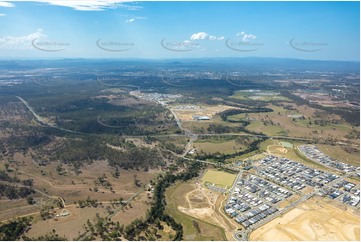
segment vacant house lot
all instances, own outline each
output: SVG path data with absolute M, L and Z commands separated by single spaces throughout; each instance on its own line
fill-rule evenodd
M 250 236 L 250 240 L 264 240 L 281 241 L 285 240 L 289 241 L 298 240 L 312 240 L 316 241 L 321 240 L 333 241 L 338 240 L 343 240 L 360 241 L 360 218 L 357 216 L 351 213 L 335 207 L 318 198 L 313 198 L 299 205 L 294 209 L 282 216 L 277 218 L 252 232 Z

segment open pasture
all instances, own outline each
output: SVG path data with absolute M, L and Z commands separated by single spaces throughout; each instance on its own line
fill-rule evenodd
M 224 187 L 228 187 L 228 188 L 232 186 L 234 181 L 236 177 L 236 175 L 227 172 L 214 170 L 208 170 L 203 176 L 201 179 L 204 183 L 205 182 L 217 185 Z

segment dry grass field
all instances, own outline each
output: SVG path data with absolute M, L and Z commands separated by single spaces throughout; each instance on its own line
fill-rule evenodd
M 352 130 L 352 126 L 346 123 L 336 124 L 331 124 L 323 126 L 314 124 L 314 119 L 322 119 L 315 116 L 316 110 L 305 105 L 299 106 L 290 103 L 295 110 L 287 110 L 281 107 L 270 104 L 266 107 L 273 109 L 275 111 L 268 113 L 256 113 L 248 114 L 248 117 L 254 120 L 247 128 L 251 131 L 262 132 L 268 135 L 279 135 L 286 132 L 290 136 L 302 137 L 319 138 L 334 138 L 347 140 L 346 135 Z M 303 120 L 294 119 L 293 121 L 292 115 L 302 115 L 307 119 Z M 260 120 L 272 121 L 273 124 L 264 125 Z M 341 117 L 333 115 L 330 118 L 340 119 Z M 239 118 L 243 118 L 246 116 L 242 114 L 241 116 L 236 116 Z M 309 117 L 313 123 L 309 125 Z M 352 141 L 357 142 L 357 139 Z
M 360 152 L 355 150 L 349 150 L 350 152 L 345 151 L 350 148 L 348 147 L 334 146 L 321 144 L 317 144 L 317 148 L 325 154 L 339 161 L 347 163 L 356 166 L 360 166 Z
M 271 91 L 259 90 L 255 90 L 251 91 L 247 90 L 242 90 L 234 93 L 231 97 L 232 98 L 243 100 L 259 100 L 263 101 L 282 100 L 289 100 L 288 98 L 284 97 L 279 93 Z
M 122 210 L 112 217 L 112 221 L 117 222 L 121 223 L 119 224 L 124 224 L 125 226 L 129 224 L 134 220 L 137 219 L 141 219 L 146 217 L 147 210 L 150 208 L 150 204 L 153 200 L 147 196 L 147 192 L 143 192 L 131 202 L 131 206 L 127 206 Z
M 131 170 L 128 171 L 120 170 L 120 177 L 118 178 L 113 177 L 114 169 L 108 166 L 106 161 L 94 161 L 92 165 L 87 165 L 82 169 L 82 173 L 78 175 L 74 174 L 71 168 L 65 165 L 61 165 L 66 172 L 65 175 L 59 175 L 55 168 L 60 164 L 54 162 L 46 166 L 39 166 L 33 162 L 30 157 L 17 153 L 14 158 L 23 165 L 19 166 L 17 172 L 20 178 L 26 179 L 30 178 L 34 180 L 34 187 L 50 195 L 64 198 L 67 203 L 72 203 L 81 199 L 85 199 L 89 196 L 100 201 L 107 201 L 122 198 L 126 199 L 135 193 L 139 188 L 134 185 L 134 174 L 140 180 L 142 184 L 146 184 L 156 176 L 157 172 L 147 172 Z M 95 185 L 99 177 L 103 177 L 104 175 L 111 185 L 114 191 L 114 193 L 102 185 Z M 96 186 L 100 190 L 97 192 L 93 191 Z
M 317 198 L 313 198 L 295 208 L 281 217 L 277 218 L 251 233 L 250 240 L 266 240 L 279 241 L 288 240 L 286 241 L 323 240 L 331 241 L 338 240 L 343 240 L 360 241 L 360 217 L 351 213 L 335 207 Z
M 29 205 L 24 199 L 18 200 L 12 200 L 0 199 L 0 221 L 4 221 L 12 218 L 30 215 L 38 215 L 41 209 L 45 206 L 52 206 L 57 207 L 56 200 L 60 197 L 64 200 L 67 207 L 71 205 L 71 209 L 75 209 L 74 204 L 81 200 L 86 200 L 88 197 L 106 203 L 112 200 L 122 198 L 126 200 L 139 191 L 140 187 L 135 186 L 135 177 L 144 185 L 149 183 L 160 171 L 148 171 L 148 172 L 132 170 L 126 171 L 121 169 L 119 178 L 113 177 L 114 169 L 108 166 L 106 161 L 95 161 L 92 165 L 87 165 L 82 169 L 82 173 L 77 176 L 69 166 L 62 164 L 65 175 L 58 174 L 57 167 L 60 163 L 54 162 L 45 166 L 40 166 L 33 161 L 29 155 L 24 155 L 20 153 L 16 153 L 14 159 L 17 164 L 13 163 L 9 165 L 13 169 L 11 176 L 17 175 L 20 179 L 33 179 L 34 188 L 37 192 L 33 195 L 36 205 Z M 116 220 L 126 224 L 131 222 L 133 219 L 144 217 L 149 206 L 145 201 L 150 201 L 145 193 L 132 202 L 133 209 L 129 208 L 125 210 L 124 215 L 117 215 Z M 61 223 L 55 221 L 51 222 L 47 221 L 48 228 L 53 227 L 62 235 L 59 231 L 63 231 Z M 98 182 L 100 177 L 105 177 L 105 180 L 111 184 L 112 190 Z M 45 235 L 38 232 L 31 232 L 31 236 Z M 81 215 L 83 210 L 73 210 Z M 4 167 L 4 161 L 0 161 L 0 167 Z M 72 236 L 77 236 L 75 234 L 69 233 Z M 76 237 L 68 237 L 66 238 L 72 239 Z M 96 187 L 99 191 L 94 191 Z M 82 224 L 86 223 L 81 220 Z M 71 223 L 69 228 L 72 228 Z
M 246 126 L 248 130 L 258 132 L 263 133 L 270 136 L 285 136 L 287 135 L 287 131 L 280 126 L 274 125 L 264 125 L 261 121 L 255 120 L 253 121 L 252 121 L 250 125 Z
M 0 221 L 3 221 L 12 219 L 12 218 L 21 216 L 25 214 L 37 214 L 40 209 L 40 207 L 39 206 L 29 205 L 24 199 L 18 200 L 13 200 L 1 199 L 0 202 Z
M 215 142 L 211 141 L 207 142 L 200 141 L 202 142 L 197 141 L 192 144 L 198 153 L 204 152 L 202 153 L 214 153 L 218 152 L 224 154 L 230 154 L 241 151 L 241 150 L 245 148 L 243 145 L 241 145 L 234 140 L 228 140 L 221 142 Z
M 224 187 L 228 187 L 228 188 L 232 186 L 234 181 L 237 175 L 226 172 L 214 170 L 207 170 L 207 171 L 203 176 L 201 179 L 201 181 L 217 185 Z
M 186 121 L 182 122 L 182 127 L 186 129 L 190 130 L 195 133 L 206 133 L 208 132 L 207 129 L 208 128 L 210 124 L 215 123 L 213 119 L 212 121 Z
M 91 207 L 79 208 L 74 207 L 76 206 L 72 206 L 65 209 L 69 211 L 70 215 L 63 217 L 59 218 L 57 221 L 53 219 L 44 220 L 40 219 L 36 219 L 31 228 L 25 235 L 29 237 L 35 238 L 50 233 L 55 229 L 57 234 L 66 238 L 69 240 L 75 240 L 80 235 L 85 232 L 83 225 L 87 223 L 88 218 L 91 222 L 96 222 L 96 214 L 99 214 L 99 216 L 103 217 L 107 214 L 105 209 L 100 207 L 96 208 Z

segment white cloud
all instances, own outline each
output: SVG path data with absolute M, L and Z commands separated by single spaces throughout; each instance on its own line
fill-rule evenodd
M 215 36 L 211 36 L 213 35 L 209 36 L 209 40 L 223 40 L 224 38 L 224 36 L 218 36 L 220 37 Z
M 119 6 L 120 7 L 124 8 L 128 10 L 139 10 L 143 8 L 142 6 L 136 5 L 130 5 L 128 4 L 120 3 Z
M 0 1 L 0 7 L 14 7 L 14 4 L 10 3 L 11 2 Z
M 243 41 L 247 41 L 251 39 L 256 39 L 257 37 L 255 35 L 251 34 L 245 34 L 242 39 Z
M 132 16 L 134 17 L 129 17 L 124 21 L 127 23 L 131 23 L 136 21 L 137 20 L 147 19 L 145 18 L 147 17 L 136 16 Z
M 241 37 L 242 41 L 245 42 L 249 42 L 247 41 L 255 39 L 258 37 L 252 34 L 248 34 L 243 31 L 241 32 L 239 32 L 235 35 Z
M 207 34 L 209 33 L 201 32 L 199 32 L 194 34 L 189 38 L 192 40 L 223 40 L 224 38 L 224 36 L 219 36 L 219 37 L 211 35 Z
M 48 37 L 44 34 L 42 29 L 38 29 L 36 32 L 28 34 L 29 35 L 19 36 L 0 36 L 0 48 L 11 48 L 22 49 L 31 47 L 31 42 L 35 39 L 40 39 L 46 37 Z
M 207 33 L 203 32 L 199 32 L 194 34 L 189 38 L 192 40 L 203 40 L 208 38 L 209 36 Z
M 236 35 L 236 36 L 240 36 L 245 34 L 245 32 L 243 30 L 242 32 L 238 32 Z
M 129 10 L 138 10 L 142 8 L 141 6 L 125 4 L 127 2 L 131 2 L 133 1 L 125 0 L 10 0 L 7 2 L 22 2 L 26 1 L 37 2 L 46 3 L 48 4 L 60 6 L 73 8 L 73 9 L 81 11 L 102 11 L 106 9 L 125 8 Z
M 0 13 L 0 17 L 6 16 L 6 14 L 4 14 Z

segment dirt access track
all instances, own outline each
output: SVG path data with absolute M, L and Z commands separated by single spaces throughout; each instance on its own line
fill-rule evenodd
M 326 240 L 328 241 L 343 240 L 360 241 L 360 220 L 359 216 L 335 207 L 327 203 L 321 198 L 313 198 L 301 204 L 284 215 L 275 219 L 251 233 L 250 240 L 255 241 L 253 240 L 263 241 L 267 240 L 276 241 L 292 241 L 296 240 L 301 241 L 312 241 Z
M 224 202 L 226 199 L 226 197 L 219 193 L 217 193 L 201 186 L 202 185 L 198 184 L 191 184 L 194 186 L 194 190 L 187 193 L 184 198 L 186 199 L 188 206 L 184 207 L 178 205 L 178 210 L 190 216 L 215 225 L 220 227 L 224 229 L 226 236 L 228 240 L 235 240 L 232 236 L 235 231 L 241 227 L 236 222 L 226 216 L 222 211 Z

